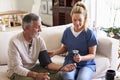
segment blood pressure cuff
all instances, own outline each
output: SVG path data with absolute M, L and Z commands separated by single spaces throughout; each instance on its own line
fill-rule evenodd
M 39 57 L 38 58 L 41 66 L 44 67 L 51 63 L 52 62 L 48 54 L 47 50 L 43 50 L 45 51 L 41 51 L 39 54 Z

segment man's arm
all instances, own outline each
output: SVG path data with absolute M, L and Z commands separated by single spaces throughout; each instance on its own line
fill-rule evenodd
M 66 65 L 65 66 L 61 66 L 52 62 L 48 54 L 47 50 L 43 50 L 45 51 L 41 51 L 39 54 L 39 59 L 40 65 L 46 68 L 53 70 L 58 70 L 65 71 L 69 71 L 73 70 L 76 66 L 76 64 L 75 63 Z
M 64 65 L 66 66 L 61 66 L 57 64 L 53 63 L 51 63 L 47 65 L 46 68 L 53 70 L 65 71 L 69 72 L 67 71 L 71 71 L 75 69 L 76 67 L 76 63 L 70 64 Z
M 39 73 L 32 71 L 28 70 L 28 69 L 23 67 L 22 60 L 21 58 L 18 50 L 15 43 L 11 41 L 10 44 L 10 46 L 8 52 L 8 56 L 9 60 L 8 64 L 9 68 L 14 68 L 14 73 L 18 74 L 18 75 L 32 77 L 39 80 L 46 80 L 44 79 L 50 80 L 49 73 Z
M 18 75 L 27 76 L 27 74 L 29 71 L 29 70 L 23 67 L 22 60 L 19 53 L 18 49 L 16 45 L 18 44 L 16 42 L 16 44 L 12 41 L 10 41 L 10 43 L 8 51 L 8 60 L 9 58 L 8 63 L 8 68 L 11 69 L 15 69 L 13 70 L 15 74 L 16 72 Z

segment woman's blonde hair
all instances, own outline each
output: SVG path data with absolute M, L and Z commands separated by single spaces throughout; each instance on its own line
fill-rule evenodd
M 86 5 L 82 2 L 81 1 L 77 1 L 79 2 L 76 2 L 72 9 L 70 14 L 72 18 L 72 15 L 75 13 L 83 14 L 85 17 L 85 18 L 84 22 L 83 27 L 86 32 L 87 28 L 86 26 L 87 22 L 87 19 L 88 17 Z

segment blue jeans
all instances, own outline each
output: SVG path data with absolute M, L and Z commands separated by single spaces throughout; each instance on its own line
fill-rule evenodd
M 77 69 L 76 69 L 70 72 L 64 72 L 62 73 L 63 79 L 64 80 L 91 80 L 94 72 L 95 72 L 95 65 L 88 65 L 81 68 Z

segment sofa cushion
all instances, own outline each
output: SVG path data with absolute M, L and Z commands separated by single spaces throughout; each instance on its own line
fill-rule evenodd
M 40 32 L 40 34 L 43 38 L 44 39 L 48 50 L 54 50 L 60 47 L 61 43 L 61 40 L 63 32 L 66 28 L 72 25 L 73 24 L 65 24 L 67 25 L 63 25 L 51 27 L 46 27 L 42 28 L 42 32 Z
M 66 57 L 58 56 L 60 55 L 56 55 L 50 59 L 52 60 L 52 61 L 57 64 L 62 65 L 63 65 L 64 59 Z
M 0 32 L 0 46 L 1 44 L 0 49 L 0 64 L 7 64 L 8 58 L 8 52 L 9 42 L 12 36 L 13 36 L 22 30 L 20 29 L 15 31 L 10 31 L 6 32 L 8 31 L 4 32 Z
M 93 77 L 93 78 L 97 78 L 105 76 L 105 74 L 108 68 L 109 70 L 110 66 L 110 63 L 109 58 L 104 56 L 105 55 L 98 55 L 98 52 L 95 58 L 96 66 L 96 71 Z
M 7 69 L 8 69 L 7 65 L 1 65 L 0 68 L 0 80 L 10 80 L 7 76 Z
M 58 30 L 53 27 L 51 28 L 43 28 L 41 33 L 40 34 L 43 38 L 44 39 L 48 50 L 51 50 L 59 48 L 61 44 L 60 41 L 61 43 L 60 39 L 61 41 L 62 32 Z M 51 30 L 50 31 L 50 29 L 51 29 Z
M 0 80 L 10 80 L 7 76 L 7 72 L 0 72 Z

